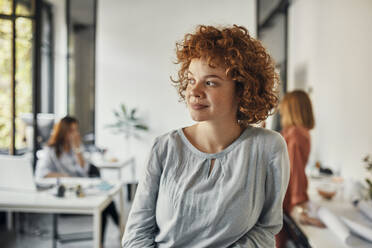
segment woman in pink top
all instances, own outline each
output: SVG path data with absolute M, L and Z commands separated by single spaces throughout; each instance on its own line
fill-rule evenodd
M 285 139 L 287 144 L 290 163 L 290 178 L 289 183 L 283 204 L 284 211 L 287 215 L 294 216 L 298 216 L 300 223 L 322 227 L 323 223 L 319 220 L 311 217 L 307 215 L 309 198 L 307 192 L 308 182 L 305 172 L 305 168 L 309 157 L 311 145 L 309 130 L 313 129 L 315 124 L 311 102 L 309 97 L 304 91 L 296 90 L 285 95 L 279 107 L 281 118 L 281 124 L 283 129 L 282 134 Z M 276 237 L 276 245 L 278 248 L 285 247 L 288 237 L 284 227 L 281 232 Z

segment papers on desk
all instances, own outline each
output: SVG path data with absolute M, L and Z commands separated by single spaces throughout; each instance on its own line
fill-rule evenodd
M 372 225 L 365 225 L 345 217 L 339 217 L 326 208 L 321 206 L 318 211 L 318 216 L 323 222 L 340 240 L 346 244 L 351 243 L 352 236 L 354 234 L 372 243 Z
M 341 217 L 343 221 L 346 225 L 351 231 L 353 233 L 359 236 L 364 238 L 369 241 L 372 242 L 372 228 L 370 228 L 361 224 L 351 220 L 344 217 Z
M 320 207 L 318 211 L 318 215 L 320 219 L 338 238 L 342 240 L 342 242 L 346 243 L 348 239 L 349 239 L 351 234 L 349 229 L 339 218 L 326 208 L 324 207 Z
M 360 212 L 369 218 L 369 219 L 372 223 L 372 200 L 368 200 L 370 201 L 360 201 L 357 206 Z

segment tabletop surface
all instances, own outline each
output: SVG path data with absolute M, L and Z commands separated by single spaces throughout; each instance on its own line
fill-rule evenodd
M 303 225 L 295 220 L 297 224 L 308 238 L 310 245 L 315 248 L 330 247 L 347 248 L 351 247 L 360 248 L 372 248 L 372 243 L 366 241 L 354 235 L 348 240 L 347 244 L 341 241 L 330 229 L 326 228 L 325 229 L 307 225 Z M 343 216 L 362 223 L 366 221 L 364 216 L 350 203 L 344 199 L 341 192 L 338 192 L 332 200 L 328 200 L 324 199 L 318 194 L 316 190 L 316 186 L 318 181 L 309 179 L 309 189 L 308 191 L 311 201 L 320 206 L 326 207 L 328 209 L 337 216 Z
M 100 168 L 118 168 L 118 169 L 128 165 L 132 163 L 134 163 L 134 157 L 130 157 L 130 158 L 124 160 L 114 161 L 115 162 L 111 161 L 98 159 L 90 161 L 97 167 Z
M 123 183 L 117 182 L 110 182 L 111 188 L 107 187 L 107 183 L 104 183 L 105 189 L 101 190 L 98 186 L 102 186 L 102 180 L 98 179 L 82 178 L 65 178 L 60 181 L 65 185 L 67 189 L 64 198 L 59 198 L 53 194 L 57 191 L 53 189 L 33 192 L 21 190 L 10 190 L 0 189 L 0 208 L 33 208 L 46 209 L 50 208 L 59 209 L 94 209 L 100 206 L 112 195 L 116 194 L 120 189 Z M 77 197 L 73 188 L 80 183 L 85 193 L 85 196 L 81 198 Z M 46 185 L 48 182 L 52 183 L 54 179 L 48 180 L 49 179 L 43 181 Z

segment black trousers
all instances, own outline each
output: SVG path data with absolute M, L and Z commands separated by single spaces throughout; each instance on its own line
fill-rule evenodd
M 119 216 L 114 202 L 111 202 L 102 213 L 101 220 L 102 218 L 101 233 L 101 239 L 102 245 L 104 242 L 105 232 L 107 224 L 107 220 L 110 215 L 115 224 L 119 227 Z M 89 177 L 99 177 L 101 176 L 98 168 L 95 166 L 91 164 L 90 165 L 88 173 Z

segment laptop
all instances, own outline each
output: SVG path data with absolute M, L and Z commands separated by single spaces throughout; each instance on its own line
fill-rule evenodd
M 37 191 L 36 185 L 34 181 L 32 165 L 30 158 L 26 156 L 20 156 L 0 155 L 0 190 L 19 191 L 29 191 L 33 192 Z

